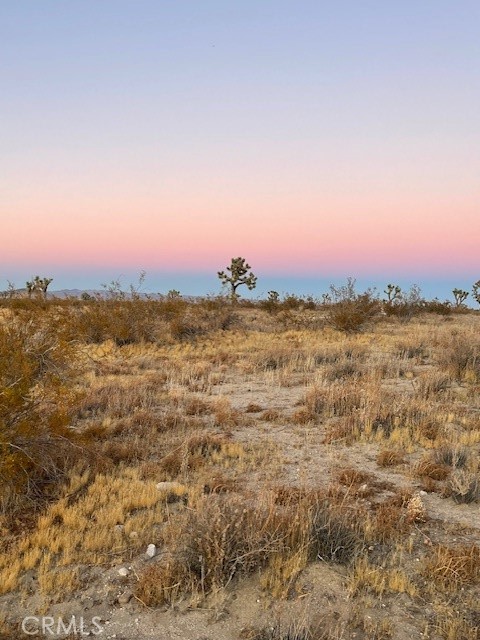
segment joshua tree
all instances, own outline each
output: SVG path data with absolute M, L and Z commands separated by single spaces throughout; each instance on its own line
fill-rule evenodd
M 35 289 L 35 285 L 33 281 L 33 280 L 31 281 L 27 281 L 26 283 L 26 287 L 28 295 L 29 299 L 30 298 Z
M 479 280 L 473 285 L 472 289 L 472 293 L 473 297 L 478 304 L 480 304 L 480 280 Z
M 32 280 L 27 282 L 26 286 L 29 297 L 31 297 L 32 292 L 36 292 L 42 295 L 45 299 L 47 296 L 47 291 L 48 287 L 54 278 L 40 278 L 37 274 Z
M 42 292 L 44 298 L 48 297 L 47 296 L 47 291 L 48 287 L 53 280 L 53 278 L 44 278 L 40 280 L 40 289 Z
M 280 296 L 278 292 L 274 290 L 270 290 L 272 291 L 268 291 L 268 296 L 266 300 L 262 304 L 263 308 L 267 310 L 270 313 L 275 313 L 279 308 L 280 300 Z
M 469 292 L 462 290 L 458 288 L 454 288 L 452 292 L 455 300 L 455 307 L 461 307 L 464 301 L 465 301 L 469 294 Z
M 390 284 L 388 284 L 385 291 L 384 292 L 387 296 L 387 300 L 386 302 L 390 303 L 390 304 L 397 300 L 400 300 L 402 292 L 400 287 L 396 285 Z
M 236 301 L 238 298 L 237 288 L 241 285 L 245 284 L 249 290 L 253 290 L 256 286 L 257 278 L 250 270 L 251 269 L 250 265 L 246 263 L 245 258 L 238 257 L 236 258 L 232 258 L 230 266 L 226 268 L 229 274 L 224 271 L 218 272 L 218 275 L 223 285 L 229 285 L 231 290 L 230 295 L 232 302 Z

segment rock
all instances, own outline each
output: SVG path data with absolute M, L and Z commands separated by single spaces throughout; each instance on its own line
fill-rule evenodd
M 149 544 L 147 548 L 146 553 L 147 558 L 153 558 L 156 554 L 156 546 L 153 544 Z
M 407 518 L 409 522 L 425 522 L 427 518 L 427 515 L 425 506 L 420 495 L 417 493 L 408 501 L 407 505 Z
M 122 577 L 124 577 L 128 576 L 128 569 L 124 567 L 122 567 L 118 570 L 118 574 Z
M 123 533 L 124 529 L 124 525 L 120 524 L 116 524 L 114 528 L 115 532 L 119 533 Z
M 174 481 L 165 481 L 157 483 L 156 487 L 159 491 L 167 493 L 177 493 L 181 494 L 185 493 L 185 486 L 178 482 Z
M 92 609 L 94 605 L 94 601 L 93 598 L 89 596 L 86 596 L 82 598 L 81 599 L 82 608 L 86 610 Z
M 132 531 L 129 535 L 130 538 L 133 539 L 138 538 L 138 532 L 134 531 Z
M 126 605 L 130 601 L 133 596 L 132 592 L 129 590 L 127 590 L 118 596 L 118 603 L 121 605 Z

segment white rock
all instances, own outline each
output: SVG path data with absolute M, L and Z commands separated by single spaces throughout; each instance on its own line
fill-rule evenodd
M 149 558 L 153 558 L 156 554 L 156 546 L 153 544 L 149 544 L 146 551 L 146 556 Z
M 170 492 L 180 491 L 183 489 L 183 485 L 178 482 L 174 481 L 165 481 L 157 483 L 156 488 L 160 491 L 169 493 Z
M 121 567 L 118 571 L 119 575 L 123 577 L 129 576 L 128 575 L 128 569 L 124 567 Z

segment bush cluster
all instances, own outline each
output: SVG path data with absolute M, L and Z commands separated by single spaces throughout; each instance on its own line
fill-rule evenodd
M 23 311 L 4 318 L 0 326 L 0 512 L 5 513 L 13 511 L 24 504 L 25 500 L 40 500 L 48 495 L 58 480 L 79 455 L 75 434 L 69 427 L 75 400 L 69 384 L 69 367 L 74 347 L 58 329 L 49 313 Z

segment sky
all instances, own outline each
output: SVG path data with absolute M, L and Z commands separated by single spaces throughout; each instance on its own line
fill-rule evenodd
M 238 255 L 246 258 L 259 278 L 255 296 L 273 288 L 282 292 L 321 294 L 329 282 L 339 282 L 351 275 L 367 285 L 419 283 L 429 294 L 448 298 L 453 285 L 468 289 L 480 276 L 478 244 L 480 236 L 480 3 L 476 0 L 405 0 L 396 3 L 383 0 L 177 0 L 1 0 L 0 15 L 0 289 L 6 288 L 8 280 L 20 286 L 33 274 L 55 278 L 50 288 L 93 288 L 117 278 L 129 284 L 145 269 L 147 289 L 156 292 L 175 288 L 186 294 L 218 293 L 221 284 L 215 274 Z

